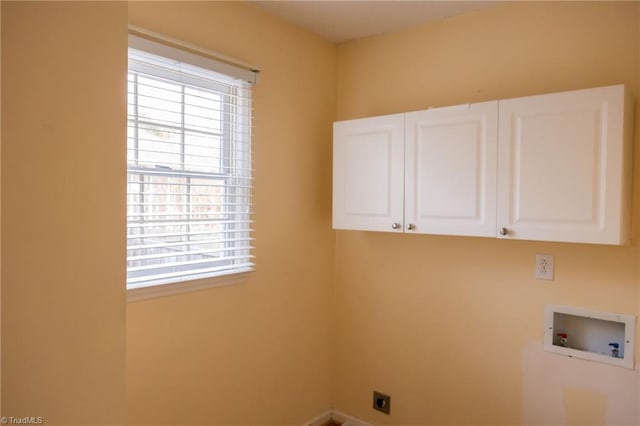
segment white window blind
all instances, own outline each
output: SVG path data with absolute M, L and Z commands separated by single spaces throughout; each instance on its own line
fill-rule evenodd
M 202 67 L 213 60 L 130 35 L 128 86 L 127 287 L 131 289 L 249 271 L 253 269 L 251 246 L 251 87 L 244 77 L 224 74 Z M 226 63 L 222 69 L 229 69 Z

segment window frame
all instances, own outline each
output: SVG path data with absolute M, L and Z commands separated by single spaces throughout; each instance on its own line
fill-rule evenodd
M 183 185 L 189 192 L 188 201 L 185 205 L 185 213 L 179 213 L 189 219 L 184 222 L 190 224 L 194 220 L 191 200 L 192 179 L 200 179 L 221 180 L 225 181 L 222 206 L 231 204 L 230 197 L 237 196 L 229 191 L 240 191 L 239 197 L 246 197 L 248 201 L 242 204 L 242 210 L 224 211 L 224 216 L 237 216 L 243 218 L 242 222 L 251 222 L 251 193 L 252 184 L 247 188 L 237 189 L 241 186 L 228 182 L 238 179 L 247 179 L 251 182 L 251 116 L 250 97 L 247 105 L 241 105 L 240 108 L 249 110 L 247 115 L 241 115 L 241 119 L 232 119 L 236 112 L 231 110 L 233 102 L 226 102 L 231 98 L 236 99 L 236 93 L 226 92 L 219 87 L 228 87 L 230 91 L 245 90 L 220 84 L 215 88 L 216 82 L 209 85 L 194 84 L 194 80 L 189 76 L 185 79 L 182 74 L 175 75 L 163 75 L 163 71 L 148 73 L 136 65 L 131 67 L 131 59 L 128 68 L 128 74 L 134 71 L 136 92 L 138 87 L 137 78 L 141 74 L 148 78 L 167 81 L 180 85 L 182 97 L 181 104 L 181 117 L 180 126 L 165 125 L 152 118 L 147 119 L 148 125 L 166 129 L 173 127 L 180 133 L 180 162 L 182 170 L 174 170 L 148 166 L 130 165 L 127 158 L 128 189 L 131 184 L 128 178 L 132 175 L 138 175 L 142 177 L 154 176 L 175 177 L 179 179 L 185 179 L 189 182 Z M 206 90 L 214 92 L 226 99 L 220 103 L 225 106 L 221 113 L 221 125 L 220 166 L 217 172 L 204 172 L 196 170 L 189 170 L 185 167 L 186 147 L 186 133 L 191 131 L 195 134 L 207 132 L 196 129 L 190 129 L 185 120 L 185 99 L 184 94 L 188 87 L 195 87 L 199 90 Z M 239 251 L 245 260 L 237 269 L 221 274 L 210 272 L 191 272 L 187 278 L 181 278 L 177 276 L 173 279 L 165 278 L 143 284 L 129 283 L 129 255 L 127 255 L 127 301 L 143 300 L 152 297 L 157 297 L 198 290 L 204 288 L 241 283 L 246 281 L 250 273 L 254 270 L 251 251 L 251 245 L 242 245 L 239 249 L 235 246 L 235 242 L 226 237 L 221 242 L 223 246 L 219 251 Z M 214 64 L 216 67 L 220 66 L 224 70 L 229 70 L 232 65 L 211 58 L 215 53 L 196 48 L 192 45 L 184 44 L 186 50 L 176 49 L 175 44 L 182 46 L 181 42 L 163 37 L 161 41 L 172 45 L 172 46 L 156 41 L 130 34 L 129 39 L 129 48 L 174 60 L 178 57 L 182 60 L 191 59 L 186 66 L 197 66 Z M 249 120 L 248 124 L 242 122 L 243 130 L 247 130 L 246 141 L 248 152 L 244 153 L 245 158 L 238 160 L 235 156 L 222 154 L 233 152 L 238 147 L 233 147 L 232 134 L 240 124 L 239 120 Z M 220 223 L 227 229 L 223 229 L 221 233 L 239 232 L 244 236 L 239 239 L 245 242 L 252 240 L 252 232 L 250 228 L 240 227 L 240 229 L 228 228 L 233 221 L 224 221 Z M 135 137 L 135 156 L 139 155 L 139 139 L 138 134 L 140 119 L 138 112 L 138 99 L 136 93 L 134 121 Z M 248 176 L 235 177 L 229 171 L 236 168 L 231 164 L 238 161 L 249 161 L 248 168 L 240 168 L 243 172 L 247 172 Z M 250 83 L 255 83 L 257 70 L 251 66 L 247 75 L 247 69 L 239 68 L 240 79 L 246 79 L 248 74 L 251 78 Z M 130 202 L 128 197 L 127 204 L 127 240 L 129 240 L 130 211 L 129 213 Z M 198 244 L 191 242 L 188 231 L 182 234 L 186 240 L 182 241 L 184 246 L 188 246 Z M 143 224 L 146 213 L 142 210 L 139 223 Z M 193 50 L 209 54 L 204 56 L 194 55 Z M 156 256 L 148 254 L 147 258 L 161 258 L 162 253 Z M 128 107 L 128 122 L 131 121 L 131 115 Z M 216 73 L 221 73 L 217 68 L 210 70 Z M 144 190 L 140 190 L 138 194 L 145 194 Z M 126 252 L 130 252 L 128 243 Z M 212 262 L 221 262 L 213 259 Z M 229 262 L 234 262 L 232 257 Z M 151 33 L 157 38 L 157 34 Z M 163 52 L 170 55 L 162 55 Z M 139 206 L 143 206 L 142 201 Z

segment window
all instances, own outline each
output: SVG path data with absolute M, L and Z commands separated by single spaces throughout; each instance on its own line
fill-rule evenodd
M 129 35 L 128 104 L 128 137 L 127 228 L 127 288 L 132 289 L 250 271 L 253 267 L 251 251 L 251 84 L 246 80 L 254 78 L 255 73 L 215 61 L 208 57 L 136 36 Z

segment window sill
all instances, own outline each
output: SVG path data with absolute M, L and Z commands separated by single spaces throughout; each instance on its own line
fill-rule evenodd
M 196 291 L 213 287 L 225 286 L 243 283 L 247 281 L 251 272 L 239 273 L 181 282 L 157 285 L 152 285 L 145 287 L 127 290 L 127 302 L 134 302 Z

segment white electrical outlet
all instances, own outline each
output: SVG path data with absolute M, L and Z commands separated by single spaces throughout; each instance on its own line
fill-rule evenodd
M 535 278 L 545 280 L 554 280 L 554 256 L 549 254 L 536 254 L 535 271 Z

